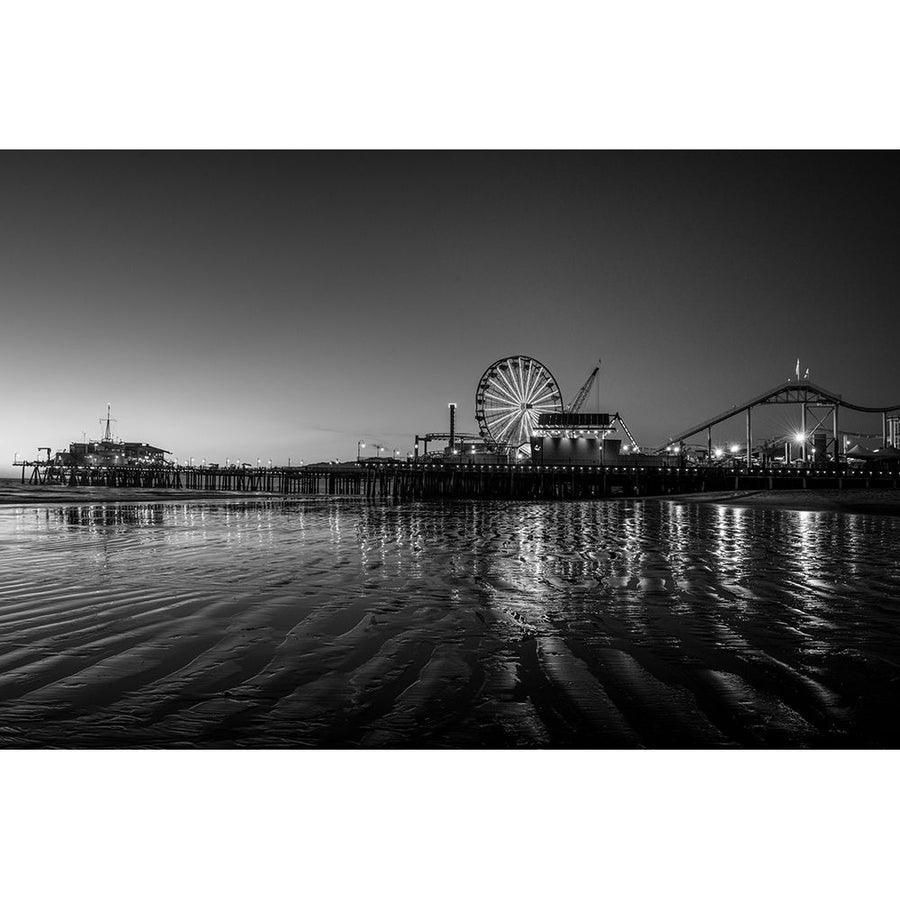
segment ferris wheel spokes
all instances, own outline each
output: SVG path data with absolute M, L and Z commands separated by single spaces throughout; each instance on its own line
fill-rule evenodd
M 531 357 L 517 356 L 499 360 L 487 369 L 479 382 L 476 392 L 476 416 L 481 434 L 486 443 L 497 448 L 523 448 L 528 442 L 542 412 L 562 412 L 562 397 L 554 377 L 541 363 Z

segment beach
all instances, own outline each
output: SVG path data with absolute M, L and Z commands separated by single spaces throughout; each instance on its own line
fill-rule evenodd
M 766 490 L 680 495 L 678 499 L 685 502 L 718 503 L 756 508 L 775 508 L 802 511 L 821 511 L 856 514 L 879 515 L 900 515 L 900 491 L 872 489 L 810 490 Z
M 284 495 L 262 492 L 240 491 L 208 491 L 177 488 L 153 488 L 22 484 L 18 479 L 0 479 L 0 505 L 24 505 L 106 503 L 187 503 L 214 501 L 280 500 L 287 499 Z M 900 491 L 852 488 L 841 490 L 778 490 L 736 491 L 675 494 L 638 498 L 633 500 L 671 500 L 687 503 L 702 503 L 790 509 L 801 511 L 822 511 L 884 515 L 900 515 Z M 348 501 L 361 498 L 345 495 L 333 498 Z M 607 502 L 622 502 L 613 497 Z M 325 499 L 326 495 L 314 495 L 319 499 Z
M 130 503 L 154 503 L 167 502 L 178 503 L 217 500 L 259 499 L 276 496 L 262 492 L 234 491 L 205 491 L 176 488 L 109 487 L 100 485 L 90 486 L 44 485 L 24 484 L 18 479 L 0 479 L 0 506 L 17 505 L 29 506 L 51 504 Z
M 5 572 L 0 595 L 0 747 L 898 747 L 900 732 L 893 713 L 900 670 L 900 523 L 896 518 L 676 500 L 569 502 L 474 502 L 394 504 L 325 498 L 100 502 L 96 495 L 75 503 L 51 490 L 46 503 L 0 507 L 0 554 Z

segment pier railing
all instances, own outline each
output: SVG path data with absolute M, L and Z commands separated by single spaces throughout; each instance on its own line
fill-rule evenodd
M 900 468 L 853 468 L 846 465 L 814 468 L 652 467 L 552 465 L 407 463 L 385 461 L 297 467 L 222 468 L 195 466 L 65 466 L 47 462 L 21 463 L 23 484 L 30 467 L 29 484 L 174 489 L 208 492 L 248 492 L 287 495 L 321 495 L 403 499 L 476 498 L 505 499 L 577 499 L 654 496 L 673 494 L 747 490 L 879 488 L 896 490 L 900 485 Z

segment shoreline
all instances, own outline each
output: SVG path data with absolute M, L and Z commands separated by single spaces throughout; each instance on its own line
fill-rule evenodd
M 265 492 L 224 491 L 148 488 L 114 488 L 103 486 L 80 486 L 76 487 L 20 485 L 0 482 L 0 508 L 13 506 L 32 507 L 55 505 L 118 504 L 236 502 L 308 502 L 312 500 L 366 501 L 366 497 L 351 495 L 309 494 L 285 494 Z M 655 495 L 642 497 L 616 497 L 602 498 L 603 502 L 625 500 L 630 502 L 665 501 L 804 511 L 900 516 L 900 491 L 877 489 L 852 489 L 756 490 Z M 566 501 L 539 501 L 544 502 L 570 502 Z
M 900 516 L 900 491 L 862 489 L 805 489 L 742 491 L 672 495 L 660 498 L 683 502 L 717 504 L 749 508 L 785 509 L 803 512 L 833 512 L 838 513 Z
M 17 506 L 26 507 L 61 506 L 95 504 L 171 504 L 213 502 L 259 502 L 263 501 L 296 502 L 315 500 L 357 500 L 366 498 L 342 495 L 312 494 L 284 494 L 253 491 L 200 491 L 187 489 L 139 488 L 112 488 L 103 486 L 83 487 L 71 487 L 50 486 L 45 489 L 33 486 L 19 492 L 0 485 L 0 508 Z

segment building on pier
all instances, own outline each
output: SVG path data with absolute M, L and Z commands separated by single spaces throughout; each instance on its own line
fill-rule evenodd
M 58 451 L 54 460 L 56 464 L 66 466 L 123 466 L 146 465 L 166 465 L 165 455 L 170 452 L 146 443 L 111 441 L 102 440 L 82 443 L 71 443 L 67 451 Z
M 621 439 L 612 436 L 616 431 L 612 418 L 608 413 L 567 412 L 540 413 L 531 436 L 531 462 L 536 465 L 617 465 L 621 452 Z
M 664 455 L 640 453 L 635 445 L 630 443 L 624 446 L 616 426 L 622 421 L 618 414 L 599 412 L 577 412 L 566 411 L 539 414 L 531 439 L 531 461 L 534 465 L 623 466 L 638 466 L 649 467 L 678 465 L 678 460 L 667 459 Z
M 900 415 L 894 415 L 886 417 L 887 440 L 887 444 L 893 448 L 900 449 Z
M 56 465 L 67 466 L 149 466 L 167 464 L 165 457 L 170 451 L 143 442 L 125 442 L 113 438 L 111 424 L 114 420 L 110 417 L 110 406 L 108 403 L 106 419 L 100 419 L 100 424 L 105 426 L 102 440 L 70 443 L 68 451 L 58 451 L 53 461 Z

